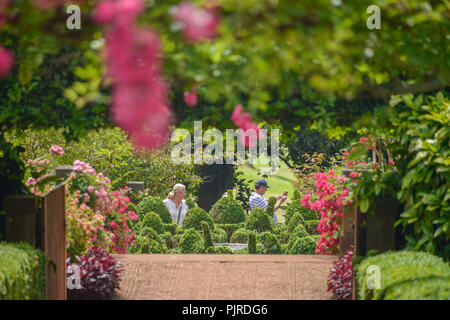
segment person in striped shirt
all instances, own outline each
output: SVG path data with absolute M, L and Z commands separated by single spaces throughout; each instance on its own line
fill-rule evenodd
M 265 179 L 261 179 L 255 182 L 255 192 L 252 192 L 249 198 L 250 210 L 254 210 L 256 208 L 261 208 L 265 210 L 267 208 L 268 202 L 263 196 L 268 188 L 270 188 Z M 276 198 L 280 201 L 274 206 L 273 220 L 276 227 L 278 221 L 276 213 L 275 213 L 282 204 L 286 201 L 287 197 L 288 191 L 284 191 L 283 195 Z

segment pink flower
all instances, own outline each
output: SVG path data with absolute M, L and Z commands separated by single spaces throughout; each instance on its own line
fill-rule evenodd
M 31 177 L 27 180 L 26 184 L 27 186 L 31 186 L 29 185 L 34 186 L 36 184 L 36 180 L 32 177 Z
M 12 53 L 8 50 L 0 46 L 0 78 L 5 76 L 9 73 L 12 68 L 14 62 L 14 58 Z
M 394 166 L 395 166 L 395 162 L 391 160 L 388 160 L 388 163 Z
M 197 104 L 198 100 L 196 93 L 196 89 L 195 88 L 190 92 L 184 92 L 184 99 L 185 103 L 191 107 L 193 107 Z
M 361 137 L 360 140 L 361 143 L 366 143 L 368 140 L 368 138 L 366 137 Z
M 109 223 L 109 226 L 113 229 L 117 228 L 118 224 L 116 222 L 112 221 Z
M 112 22 L 113 17 L 114 19 L 115 13 L 115 4 L 114 2 L 110 0 L 106 0 L 99 3 L 95 8 L 93 14 L 94 21 L 99 24 L 103 24 Z
M 87 191 L 90 193 L 94 192 L 95 189 L 94 186 L 88 186 Z
M 217 12 L 218 7 L 200 8 L 197 7 L 191 3 L 187 2 L 183 2 L 175 7 L 172 11 L 173 18 L 182 25 L 184 38 L 185 37 L 187 41 L 198 42 L 212 39 L 217 36 L 217 28 L 220 22 Z
M 255 147 L 256 143 L 256 140 L 262 138 L 262 132 L 256 123 L 250 122 L 250 113 L 242 113 L 243 106 L 239 104 L 235 108 L 231 116 L 231 120 L 233 121 L 235 125 L 239 127 L 242 131 L 240 134 L 240 140 L 243 145 L 247 147 Z
M 50 149 L 49 153 L 50 152 L 52 154 L 59 155 L 57 156 L 62 156 L 64 153 L 63 148 L 57 145 L 53 145 Z
M 350 178 L 353 178 L 351 179 L 359 177 L 359 173 L 357 172 L 353 172 L 351 173 L 350 174 Z

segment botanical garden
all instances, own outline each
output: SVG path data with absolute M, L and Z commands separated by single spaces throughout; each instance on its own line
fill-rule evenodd
M 59 299 L 116 299 L 127 272 L 119 260 L 126 255 L 198 255 L 199 259 L 213 255 L 256 256 L 328 256 L 334 258 L 323 281 L 313 284 L 336 300 L 450 300 L 450 116 L 449 1 L 351 1 L 203 0 L 187 2 L 175 0 L 0 0 L 0 300 Z M 187 209 L 179 222 L 166 203 L 177 184 L 183 184 L 185 193 L 175 207 L 179 218 L 183 205 Z M 264 205 L 251 209 L 250 199 L 262 179 L 267 187 L 262 194 Z M 206 133 L 198 140 L 194 131 L 197 120 Z M 180 129 L 189 136 L 189 143 L 179 147 L 186 137 L 174 133 Z M 50 218 L 61 212 L 62 225 Z M 224 133 L 232 128 L 232 141 Z M 238 158 L 239 149 L 244 152 L 245 160 Z

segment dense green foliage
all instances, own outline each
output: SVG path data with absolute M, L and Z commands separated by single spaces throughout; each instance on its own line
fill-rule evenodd
M 255 230 L 259 232 L 270 231 L 274 228 L 274 223 L 272 219 L 267 213 L 264 209 L 258 208 L 256 208 L 250 212 L 249 217 L 246 224 L 246 228 L 250 230 Z
M 244 227 L 246 223 L 244 222 L 237 224 L 217 224 L 217 228 L 218 227 L 226 232 L 227 238 L 227 242 L 230 241 L 232 234 L 238 229 Z
M 306 220 L 305 223 L 305 227 L 308 234 L 313 235 L 317 235 L 318 233 L 317 226 L 318 228 L 319 220 Z
M 294 230 L 299 224 L 304 225 L 305 225 L 305 222 L 303 218 L 299 212 L 297 211 L 296 213 L 295 211 L 291 218 L 287 224 L 287 227 L 289 232 L 293 232 Z
M 257 253 L 256 248 L 256 233 L 254 232 L 250 232 L 248 236 L 248 253 L 251 254 L 255 254 Z
M 46 276 L 47 258 L 43 252 L 28 245 L 23 243 L 12 243 L 0 242 L 0 300 L 45 300 Z
M 228 192 L 226 197 L 219 199 L 212 207 L 209 213 L 211 217 L 215 223 L 224 224 L 235 224 L 243 222 L 246 220 L 246 214 L 244 210 L 240 205 L 238 201 L 233 198 L 232 192 Z
M 319 235 L 314 235 L 316 236 L 308 236 L 300 238 L 296 238 L 295 242 L 293 242 L 292 246 L 289 251 L 290 254 L 314 254 L 316 248 L 316 244 L 320 237 Z
M 224 243 L 228 241 L 228 236 L 225 230 L 216 226 L 212 233 L 211 233 L 213 240 L 214 243 Z
M 149 196 L 150 197 L 144 197 L 140 202 L 137 207 L 137 212 L 138 216 L 141 216 L 147 214 L 145 213 L 153 212 L 157 213 L 160 217 L 162 219 L 163 223 L 171 223 L 172 221 L 170 214 L 167 208 L 163 202 L 161 198 Z
M 201 221 L 202 230 L 203 234 L 204 244 L 205 245 L 204 249 L 206 252 L 209 247 L 214 247 L 214 245 L 211 234 L 209 226 L 207 222 L 205 221 Z
M 204 221 L 208 224 L 210 229 L 214 230 L 214 223 L 212 219 L 208 214 L 206 211 L 201 208 L 197 207 L 192 208 L 188 210 L 188 211 L 184 220 L 183 221 L 183 228 L 187 229 L 192 228 L 193 228 L 199 231 L 202 230 L 202 222 Z
M 244 228 L 239 228 L 241 229 L 237 229 L 232 235 L 230 239 L 230 242 L 235 243 L 247 243 L 248 241 L 248 230 Z
M 450 267 L 448 263 L 444 262 L 442 258 L 423 252 L 417 252 L 402 251 L 398 252 L 388 252 L 378 255 L 369 257 L 365 259 L 355 267 L 355 272 L 359 295 L 359 299 L 366 300 L 372 299 L 377 300 L 399 297 L 414 297 L 417 299 L 425 299 L 429 298 L 444 299 L 448 296 L 448 282 L 444 279 L 450 277 Z M 370 278 L 373 279 L 376 274 L 368 268 L 370 266 L 378 266 L 380 273 L 380 289 L 369 289 L 367 284 Z M 439 285 L 436 285 L 436 278 L 440 280 Z M 435 294 L 440 295 L 442 292 L 443 296 L 432 296 Z M 425 282 L 428 280 L 432 281 L 429 283 Z M 415 281 L 421 282 L 418 285 Z M 404 286 L 402 289 L 398 286 Z
M 180 244 L 181 253 L 203 253 L 204 247 L 204 242 L 202 237 L 199 232 L 198 233 L 195 229 L 191 228 L 186 231 L 183 235 L 181 239 Z
M 216 248 L 215 249 L 215 253 L 218 254 L 234 254 L 233 250 L 230 248 L 226 246 L 220 246 Z
M 160 217 L 157 213 L 153 212 L 149 212 L 144 215 L 144 216 L 140 224 L 140 228 L 142 229 L 146 227 L 152 228 L 154 230 L 159 234 L 163 234 L 165 233 L 165 229 L 162 221 Z
M 257 238 L 257 242 L 261 243 L 262 244 L 264 249 L 261 253 L 268 254 L 281 254 L 281 246 L 279 241 L 276 236 L 272 233 L 268 231 L 258 234 Z
M 127 253 L 134 253 L 138 254 L 143 253 L 167 253 L 168 249 L 164 240 L 155 230 L 149 227 L 143 227 L 140 231 L 135 240 L 136 244 L 136 247 L 131 246 L 127 248 Z

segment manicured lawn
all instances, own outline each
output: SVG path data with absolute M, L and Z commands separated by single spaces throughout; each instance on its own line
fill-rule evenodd
M 294 187 L 292 183 L 295 179 L 294 175 L 284 162 L 280 161 L 280 165 L 278 171 L 265 177 L 263 175 L 262 171 L 266 170 L 270 165 L 262 165 L 258 163 L 252 166 L 247 164 L 239 166 L 239 169 L 244 172 L 245 177 L 247 181 L 252 180 L 251 186 L 254 187 L 254 182 L 262 178 L 266 179 L 266 180 L 270 187 L 267 191 L 265 195 L 266 199 L 272 196 L 277 196 L 282 194 L 286 189 L 288 192 L 288 199 L 285 203 L 284 206 L 290 203 L 290 197 L 293 195 Z M 279 222 L 284 222 L 284 210 L 280 209 L 277 212 Z

